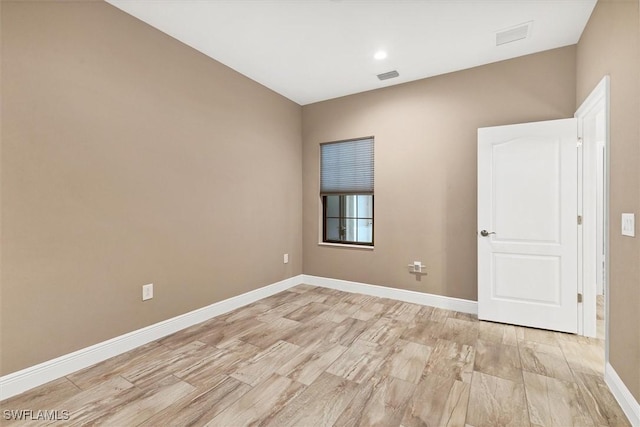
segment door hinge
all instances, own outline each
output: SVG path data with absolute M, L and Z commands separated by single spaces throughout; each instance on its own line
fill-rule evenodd
M 581 147 L 583 144 L 582 138 L 579 137 L 577 140 L 577 147 Z
M 583 219 L 581 215 L 578 215 L 577 218 L 577 223 L 578 225 L 582 225 Z
M 577 301 L 578 303 L 582 303 L 583 301 L 583 297 L 582 293 L 578 293 L 577 296 Z

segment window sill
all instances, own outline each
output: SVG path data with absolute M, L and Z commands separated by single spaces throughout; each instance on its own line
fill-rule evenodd
M 354 245 L 349 244 L 329 243 L 323 242 L 319 242 L 318 245 L 319 246 L 333 247 L 342 248 L 356 249 L 365 250 L 374 250 L 374 246 Z

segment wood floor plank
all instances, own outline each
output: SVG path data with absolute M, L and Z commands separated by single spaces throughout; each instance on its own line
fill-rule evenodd
M 385 370 L 390 376 L 407 381 L 416 385 L 421 377 L 432 351 L 431 347 L 409 341 L 399 340 L 395 344 L 393 350 L 386 359 L 387 368 Z
M 133 388 L 134 385 L 120 376 L 116 376 L 91 388 L 84 390 L 56 406 L 63 408 L 76 416 L 79 412 L 92 411 L 98 411 L 102 401 L 112 396 L 117 395 L 128 389 Z
M 95 399 L 88 402 L 83 402 L 82 406 L 73 409 L 70 415 L 69 425 L 74 426 L 82 426 L 96 424 L 99 420 L 113 416 L 121 411 L 120 410 L 133 402 L 137 402 L 152 393 L 157 389 L 177 382 L 176 377 L 170 377 L 164 379 L 162 383 L 156 384 L 155 388 L 144 391 L 138 388 L 134 387 L 125 388 L 116 393 L 105 394 L 99 395 L 95 392 Z M 119 376 L 106 381 L 105 383 L 110 383 Z M 92 388 L 96 390 L 102 385 L 97 385 Z
M 368 402 L 372 400 L 374 394 L 382 381 L 384 381 L 387 377 L 380 375 L 375 375 L 358 385 L 354 394 L 353 398 L 335 422 L 333 427 L 344 427 L 358 425 L 364 416 L 364 409 Z
M 332 306 L 331 309 L 324 312 L 318 316 L 318 318 L 331 321 L 337 323 L 341 323 L 346 319 L 350 317 L 360 309 L 360 306 L 352 304 L 345 302 L 341 302 L 337 304 Z
M 423 306 L 416 316 L 416 320 L 427 320 L 445 323 L 449 316 L 455 312 L 437 307 Z
M 147 360 L 166 357 L 172 350 L 165 346 L 160 345 L 158 342 L 151 342 L 128 352 L 109 359 L 68 375 L 69 380 L 82 389 L 88 389 L 109 379 L 119 375 L 124 371 L 138 368 L 141 369 L 146 364 Z
M 466 423 L 471 426 L 490 426 L 521 427 L 530 426 L 524 388 L 523 384 L 474 371 L 472 379 Z
M 349 346 L 365 332 L 371 325 L 371 321 L 364 321 L 353 318 L 347 318 L 339 324 L 333 324 L 326 333 L 324 339 L 330 343 L 338 343 L 344 346 Z
M 347 350 L 347 347 L 337 344 L 328 346 L 321 341 L 315 346 L 306 348 L 282 364 L 276 371 L 279 374 L 306 385 L 310 385 L 339 357 Z
M 298 308 L 298 309 L 288 314 L 284 317 L 291 320 L 301 322 L 307 321 L 330 309 L 331 307 L 321 303 L 313 302 L 306 305 Z
M 214 386 L 206 390 L 198 389 L 182 398 L 140 424 L 141 427 L 172 426 L 178 427 L 189 426 L 200 426 L 204 425 L 252 389 L 250 386 L 225 375 L 218 375 L 215 381 L 210 381 Z
M 297 294 L 296 298 L 292 300 L 301 306 L 307 305 L 311 303 L 325 303 L 329 297 L 328 295 L 310 290 L 306 292 Z M 289 293 L 295 294 L 293 291 Z M 331 305 L 330 303 L 326 305 Z
M 137 389 L 129 382 L 119 376 L 115 376 L 86 390 L 74 395 L 66 400 L 57 404 L 53 408 L 58 408 L 69 412 L 69 418 L 64 424 L 74 425 L 83 424 L 83 420 L 89 419 L 93 414 L 107 411 L 114 406 L 118 406 L 121 402 L 125 402 L 137 399 L 144 393 L 141 390 Z M 39 421 L 31 423 L 22 423 L 19 425 L 30 426 L 61 425 L 60 421 L 51 420 L 47 421 Z M 1 425 L 12 425 L 6 423 Z
M 429 374 L 433 374 L 461 381 L 467 383 L 471 382 L 475 358 L 475 348 L 467 345 L 441 339 L 438 340 L 428 361 L 425 370 L 425 375 Z
M 166 353 L 159 357 L 146 361 L 146 363 L 122 371 L 121 374 L 124 378 L 133 383 L 136 387 L 143 388 L 151 387 L 160 380 L 185 368 L 197 363 L 201 360 L 218 352 L 218 349 L 206 345 L 198 341 L 195 341 Z
M 604 368 L 605 362 L 603 349 L 599 346 L 591 344 L 584 344 L 563 340 L 559 340 L 559 345 L 563 353 L 568 364 L 572 370 L 594 375 L 604 376 Z
M 298 426 L 331 426 L 353 399 L 357 388 L 357 383 L 324 372 L 314 383 L 301 393 L 274 416 L 264 425 L 277 427 Z
M 288 291 L 302 294 L 311 290 L 315 290 L 316 286 L 305 284 L 300 284 L 296 286 L 289 288 Z
M 272 374 L 261 383 L 246 393 L 207 423 L 206 426 L 216 427 L 223 426 L 243 426 L 263 424 L 284 408 L 290 407 L 290 401 L 300 394 L 306 388 L 301 384 L 276 374 Z
M 401 424 L 406 427 L 439 426 L 446 427 L 463 426 L 465 422 L 470 391 L 470 384 L 448 377 L 432 374 L 423 377 L 417 386 L 413 397 L 408 406 Z
M 341 301 L 346 303 L 358 305 L 362 307 L 369 304 L 374 303 L 379 303 L 388 308 L 388 305 L 382 303 L 379 298 L 369 295 L 360 294 L 356 293 L 340 293 Z
M 318 288 L 309 292 L 315 295 L 320 295 L 324 297 L 322 303 L 329 306 L 333 306 L 343 301 L 343 300 L 349 293 L 339 291 L 334 289 L 322 288 Z
M 232 322 L 227 322 L 217 323 L 206 332 L 198 337 L 198 341 L 205 343 L 209 345 L 223 347 L 227 343 L 234 340 L 237 340 L 239 335 L 248 333 L 264 323 L 250 317 Z
M 490 375 L 516 382 L 522 382 L 521 366 L 518 347 L 489 343 L 482 340 L 477 340 L 475 357 L 474 370 Z
M 338 358 L 325 372 L 359 383 L 365 382 L 374 375 L 390 351 L 389 347 L 378 345 L 367 341 L 357 340 L 344 352 Z
M 561 350 L 557 347 L 526 341 L 520 341 L 519 346 L 520 357 L 523 371 L 534 373 L 570 382 L 574 381 L 573 375 L 567 363 Z
M 194 391 L 194 387 L 182 381 L 176 381 L 174 383 L 162 386 L 148 392 L 142 395 L 135 400 L 124 405 L 112 413 L 98 419 L 101 424 L 112 426 L 124 426 L 137 425 L 165 409 L 177 400 Z
M 300 351 L 300 347 L 290 343 L 282 341 L 279 341 L 270 347 L 262 351 L 252 358 L 245 364 L 232 373 L 230 376 L 249 385 L 254 386 L 272 374 L 281 366 L 289 360 Z
M 302 347 L 312 346 L 321 341 L 326 341 L 326 337 L 336 328 L 336 324 L 330 320 L 320 319 L 319 316 L 309 321 L 302 323 L 299 327 L 293 330 L 281 337 L 282 340 L 296 345 Z
M 402 339 L 430 346 L 435 346 L 445 323 L 421 319 L 412 321 L 404 331 L 401 336 Z
M 267 323 L 286 316 L 288 314 L 302 307 L 294 302 L 287 302 L 278 305 L 256 316 L 256 320 Z
M 517 327 L 518 340 L 523 340 L 537 342 L 543 344 L 554 346 L 558 346 L 558 334 L 550 331 L 538 329 L 522 327 Z
M 200 323 L 170 335 L 158 341 L 159 344 L 174 349 L 198 340 L 199 336 L 203 335 L 210 331 L 211 329 L 224 324 L 222 320 L 214 319 L 209 321 Z
M 407 329 L 408 324 L 400 321 L 384 317 L 379 319 L 374 323 L 361 335 L 359 339 L 382 345 L 392 345 L 403 333 Z
M 457 319 L 449 317 L 446 320 L 440 334 L 440 338 L 471 346 L 475 345 L 478 335 L 478 322 L 472 322 L 470 321 Z
M 299 326 L 299 322 L 284 317 L 282 318 L 277 318 L 270 322 L 261 324 L 245 333 L 237 334 L 236 339 L 243 341 L 261 348 L 268 348 L 288 334 Z
M 260 300 L 261 303 L 269 305 L 273 308 L 279 305 L 291 302 L 295 303 L 300 306 L 305 304 L 301 304 L 299 299 L 300 297 L 300 293 L 292 292 L 288 290 L 283 291 Z
M 383 427 L 390 426 L 398 426 L 403 418 L 407 405 L 415 391 L 415 384 L 394 377 L 386 377 L 365 388 L 363 393 L 356 395 L 347 408 L 333 425 L 337 427 L 351 427 L 360 426 L 364 427 L 375 426 Z
M 514 345 L 513 346 L 517 345 L 516 328 L 515 326 L 498 323 L 483 321 L 479 323 L 478 339 L 495 344 Z
M 359 303 L 360 309 L 351 315 L 351 317 L 358 320 L 367 321 L 371 320 L 378 317 L 382 316 L 386 308 L 384 304 L 377 302 L 373 301 Z
M 190 384 L 202 389 L 207 389 L 213 386 L 217 382 L 220 375 L 229 375 L 237 370 L 244 363 L 259 353 L 262 349 L 240 341 L 229 343 L 228 347 L 220 349 L 209 355 L 190 364 L 175 372 L 174 375 Z
M 263 303 L 259 301 L 237 309 L 218 317 L 219 320 L 222 320 L 228 323 L 231 323 L 250 318 L 254 318 L 259 315 L 272 308 L 271 304 Z
M 421 310 L 422 306 L 415 304 L 404 302 L 398 302 L 398 303 L 385 312 L 384 316 L 389 318 L 395 320 L 408 323 L 412 321 L 416 316 L 420 310 Z
M 56 408 L 62 402 L 79 393 L 80 389 L 72 382 L 68 378 L 63 377 L 45 384 L 37 388 L 5 400 L 0 403 L 3 410 L 12 410 L 29 409 L 38 410 Z
M 629 422 L 621 409 L 601 376 L 574 371 L 574 375 L 582 397 L 586 404 L 592 418 L 597 425 L 623 427 L 630 426 Z
M 469 321 L 474 322 L 478 322 L 478 318 L 477 314 L 474 314 L 462 312 L 453 311 L 450 317 L 457 319 Z
M 595 425 L 584 402 L 577 385 L 573 383 L 528 372 L 523 372 L 529 416 L 532 426 L 540 427 L 559 426 L 591 426 Z

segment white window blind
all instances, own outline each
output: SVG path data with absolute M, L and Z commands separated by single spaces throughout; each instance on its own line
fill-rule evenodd
M 374 194 L 374 138 L 361 139 L 321 144 L 321 195 L 338 194 Z

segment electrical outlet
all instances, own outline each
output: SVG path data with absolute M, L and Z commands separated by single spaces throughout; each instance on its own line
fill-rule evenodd
M 289 262 L 289 254 L 284 254 L 283 259 L 283 263 L 286 264 Z
M 622 217 L 621 234 L 624 236 L 635 237 L 635 215 L 632 213 L 622 213 Z
M 153 284 L 151 283 L 152 284 L 143 285 L 142 288 L 142 299 L 143 301 L 148 300 L 153 298 Z

